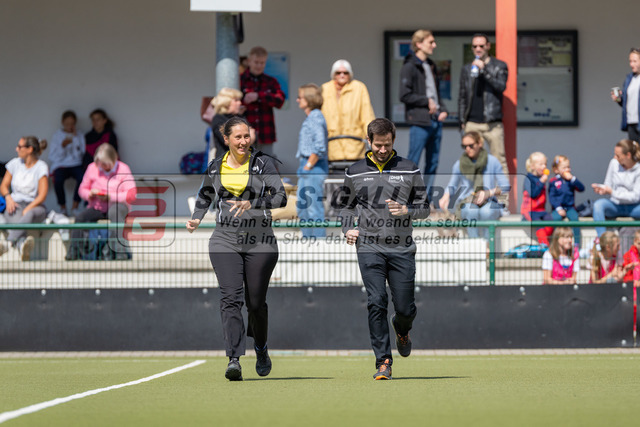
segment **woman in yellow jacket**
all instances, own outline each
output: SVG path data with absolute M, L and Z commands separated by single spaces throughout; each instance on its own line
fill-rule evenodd
M 322 85 L 322 96 L 324 100 L 321 110 L 326 120 L 329 138 L 328 149 L 328 161 L 342 161 L 346 160 L 353 161 L 364 158 L 366 147 L 365 143 L 367 126 L 375 117 L 367 88 L 364 83 L 354 79 L 351 64 L 343 58 L 334 63 L 331 69 L 332 80 Z M 344 135 L 352 138 L 333 138 Z

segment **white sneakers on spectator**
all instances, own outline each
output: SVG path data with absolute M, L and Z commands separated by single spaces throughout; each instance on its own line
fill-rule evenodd
M 8 242 L 4 241 L 3 241 L 1 242 L 0 243 L 0 256 L 4 255 L 7 251 L 8 252 L 10 246 Z
M 30 261 L 32 252 L 35 246 L 35 240 L 33 236 L 27 236 L 22 244 L 20 249 L 21 255 L 21 261 Z M 11 244 L 5 240 L 0 243 L 0 256 L 1 256 L 8 252 L 11 248 Z
M 27 236 L 22 246 L 21 251 L 21 257 L 22 261 L 29 261 L 31 258 L 31 254 L 34 248 L 35 244 L 35 240 L 33 236 Z
M 45 223 L 50 224 L 52 223 L 57 224 L 70 224 L 70 218 L 62 213 L 59 213 L 54 210 L 51 210 L 46 218 Z M 60 229 L 59 232 L 62 240 L 67 242 L 70 238 L 69 229 Z

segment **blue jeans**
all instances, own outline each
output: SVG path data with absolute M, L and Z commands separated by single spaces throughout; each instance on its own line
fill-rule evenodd
M 323 222 L 325 219 L 323 202 L 324 180 L 326 179 L 328 171 L 328 163 L 327 159 L 322 159 L 317 162 L 311 170 L 307 171 L 303 169 L 307 162 L 308 158 L 304 157 L 300 159 L 300 164 L 297 173 L 298 177 L 297 200 L 296 206 L 298 216 L 301 222 Z M 326 229 L 323 227 L 305 227 L 301 229 L 303 237 L 326 237 Z
M 424 172 L 424 178 L 426 187 L 429 195 L 434 181 L 437 169 L 442 136 L 442 123 L 432 119 L 431 126 L 411 126 L 409 137 L 409 149 L 408 158 L 419 166 L 422 152 L 425 151 L 425 158 L 426 162 Z
M 615 218 L 623 216 L 629 216 L 635 219 L 640 219 L 640 203 L 632 204 L 616 204 L 609 199 L 602 198 L 595 201 L 593 205 L 593 221 L 603 221 L 607 218 Z M 607 229 L 604 227 L 596 227 L 596 231 L 599 238 L 603 232 Z
M 469 203 L 464 204 L 461 208 L 461 218 L 472 221 L 480 221 L 497 220 L 501 215 L 501 205 L 490 200 L 490 201 L 485 204 L 481 207 L 479 207 L 475 204 Z M 486 228 L 472 227 L 468 227 L 467 230 L 468 235 L 473 238 L 480 237 L 487 238 L 488 231 Z
M 571 221 L 579 221 L 579 215 L 577 211 L 574 207 L 566 208 L 566 217 Z M 580 246 L 581 239 L 580 228 L 578 227 L 573 227 L 574 240 L 576 245 Z M 563 217 L 560 216 L 554 208 L 551 214 L 553 221 L 562 221 Z

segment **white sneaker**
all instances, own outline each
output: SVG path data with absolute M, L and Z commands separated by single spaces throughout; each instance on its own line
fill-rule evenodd
M 53 221 L 53 219 L 57 213 L 55 210 L 51 210 L 48 214 L 45 221 L 46 224 L 51 224 Z
M 22 246 L 22 252 L 21 257 L 22 261 L 29 261 L 31 258 L 31 252 L 33 251 L 35 244 L 35 240 L 33 236 L 28 236 L 25 240 Z
M 9 243 L 5 241 L 1 242 L 0 243 L 0 256 L 4 255 L 9 249 Z

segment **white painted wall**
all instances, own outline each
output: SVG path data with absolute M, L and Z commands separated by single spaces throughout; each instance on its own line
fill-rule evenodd
M 200 96 L 213 93 L 215 62 L 215 15 L 189 11 L 189 0 L 112 0 L 107 2 L 4 0 L 0 3 L 0 160 L 6 161 L 15 156 L 14 148 L 20 136 L 30 134 L 49 138 L 58 126 L 61 112 L 71 107 L 80 115 L 80 130 L 90 129 L 88 113 L 97 106 L 106 109 L 116 122 L 122 157 L 138 173 L 178 173 L 178 161 L 185 152 L 202 150 L 205 126 L 199 119 Z M 330 65 L 336 58 L 350 59 L 357 78 L 368 85 L 376 114 L 384 114 L 383 35 L 384 30 L 411 30 L 421 27 L 437 30 L 466 30 L 495 27 L 494 0 L 454 0 L 447 2 L 403 0 L 326 0 L 322 3 L 291 0 L 263 0 L 261 14 L 245 14 L 245 43 L 239 48 L 242 54 L 258 43 L 271 50 L 290 53 L 292 94 L 301 83 L 328 81 Z M 518 171 L 524 171 L 524 161 L 531 151 L 569 154 L 575 174 L 586 183 L 602 180 L 616 141 L 625 135 L 619 131 L 620 108 L 609 100 L 609 87 L 621 85 L 628 68 L 627 59 L 629 47 L 640 44 L 636 26 L 640 3 L 620 0 L 611 0 L 604 4 L 594 1 L 520 1 L 518 17 L 520 29 L 577 29 L 579 33 L 579 74 L 580 126 L 573 128 L 519 128 L 518 133 Z M 285 163 L 285 171 L 295 171 L 294 154 L 303 114 L 291 102 L 288 109 L 276 112 L 278 139 L 276 153 Z M 445 130 L 439 172 L 447 172 L 460 153 L 458 132 Z M 396 143 L 399 154 L 407 154 L 408 131 L 401 130 Z M 186 214 L 186 187 L 178 199 L 179 214 Z M 577 200 L 596 197 L 590 189 Z M 55 199 L 50 197 L 48 207 L 55 208 Z

